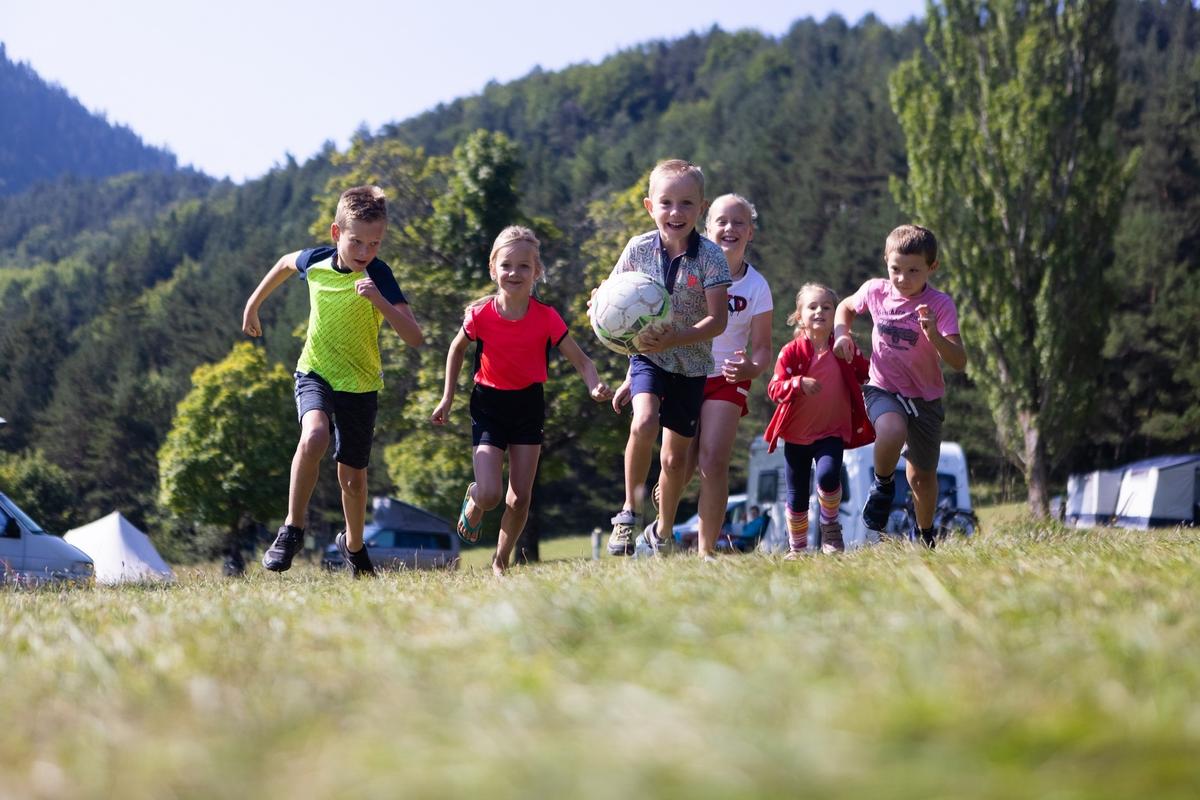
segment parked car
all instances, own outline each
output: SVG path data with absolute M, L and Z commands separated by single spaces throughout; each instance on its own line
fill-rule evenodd
M 0 584 L 7 583 L 32 584 L 57 581 L 91 584 L 94 578 L 94 564 L 90 557 L 58 536 L 48 533 L 5 495 L 0 492 Z
M 458 569 L 460 548 L 458 537 L 450 522 L 438 516 L 412 505 L 388 498 L 377 498 L 373 501 L 372 522 L 364 527 L 364 541 L 374 566 L 381 569 Z M 330 544 L 326 549 L 322 561 L 323 566 L 332 569 L 344 568 L 345 564 L 335 545 Z
M 733 494 L 728 497 L 725 519 L 717 541 L 717 550 L 749 551 L 755 549 L 762 534 L 762 524 L 750 526 L 750 533 L 746 536 L 748 511 L 745 494 Z M 699 513 L 687 520 L 674 526 L 673 533 L 677 545 L 682 548 L 693 549 L 697 546 L 699 522 Z

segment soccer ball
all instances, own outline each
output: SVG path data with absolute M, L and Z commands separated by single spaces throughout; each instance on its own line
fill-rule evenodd
M 646 274 L 628 270 L 605 281 L 594 295 L 590 314 L 593 329 L 600 342 L 610 349 L 626 355 L 637 353 L 636 337 L 649 326 L 667 322 L 671 313 L 670 297 L 665 287 Z

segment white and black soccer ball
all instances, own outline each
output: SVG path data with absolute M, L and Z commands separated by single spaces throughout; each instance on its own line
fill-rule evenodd
M 626 355 L 638 352 L 635 339 L 648 326 L 668 322 L 671 312 L 670 297 L 664 285 L 644 273 L 628 270 L 605 281 L 594 295 L 591 308 L 591 321 L 593 329 L 600 342 L 610 349 Z

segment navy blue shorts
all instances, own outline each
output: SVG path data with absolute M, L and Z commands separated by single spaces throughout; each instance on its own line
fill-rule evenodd
M 686 376 L 668 371 L 641 355 L 636 355 L 631 358 L 630 368 L 631 394 L 652 393 L 660 399 L 659 421 L 662 426 L 688 438 L 696 436 L 707 376 Z
M 473 446 L 484 444 L 506 450 L 509 444 L 524 445 L 542 445 L 545 411 L 543 383 L 535 383 L 523 389 L 506 390 L 475 384 L 470 401 Z
M 354 469 L 365 469 L 369 463 L 378 404 L 378 392 L 356 393 L 336 391 L 316 372 L 302 373 L 296 372 L 295 377 L 295 396 L 298 418 L 301 422 L 306 413 L 312 410 L 322 411 L 331 422 L 334 441 L 334 459 Z

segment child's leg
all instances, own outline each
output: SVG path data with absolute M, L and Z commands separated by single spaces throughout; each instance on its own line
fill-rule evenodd
M 845 548 L 839 516 L 842 493 L 841 476 L 844 446 L 840 437 L 831 437 L 814 443 L 815 454 L 817 492 L 819 504 L 819 522 L 822 550 L 840 551 Z
M 725 518 L 728 499 L 729 467 L 738 422 L 741 415 L 741 408 L 735 404 L 721 400 L 709 400 L 704 403 L 701 409 L 700 433 L 697 437 L 701 480 L 699 499 L 699 552 L 702 556 L 713 551 Z
M 686 437 L 670 429 L 664 429 L 660 460 L 661 467 L 660 482 L 660 500 L 657 521 L 657 536 L 664 540 L 671 536 L 677 510 L 686 479 L 687 453 L 691 446 L 693 437 Z
M 541 445 L 524 445 L 512 444 L 509 449 L 509 483 L 493 567 L 497 574 L 501 574 L 507 569 L 512 551 L 525 526 L 530 508 L 531 496 L 541 449 Z
M 319 476 L 320 463 L 328 448 L 331 439 L 329 418 L 325 412 L 318 410 L 310 410 L 303 415 L 301 435 L 291 465 L 288 502 L 288 513 L 284 524 L 298 528 L 305 528 L 307 507 Z
M 938 484 L 936 468 L 930 470 L 918 468 L 911 460 L 907 462 L 906 472 L 913 498 L 916 516 L 916 522 L 921 529 L 926 530 L 932 528 L 938 497 Z
M 473 526 L 477 524 L 485 512 L 499 505 L 503 496 L 503 469 L 504 450 L 489 444 L 480 444 L 475 448 L 473 457 L 475 485 L 470 494 L 467 511 L 467 520 Z
M 890 411 L 880 415 L 874 422 L 876 437 L 874 448 L 874 467 L 876 475 L 887 477 L 893 475 L 908 435 L 908 424 L 907 417 L 901 413 Z
M 349 551 L 356 552 L 362 549 L 367 497 L 367 468 L 355 469 L 340 461 L 337 465 L 338 478 L 341 489 L 341 497 L 346 525 L 346 544 Z
M 625 474 L 625 495 L 623 509 L 637 513 L 644 495 L 646 480 L 649 472 L 654 446 L 660 433 L 659 418 L 660 401 L 657 395 L 647 392 L 633 395 L 632 403 L 633 415 L 624 458 Z
M 808 541 L 808 514 L 810 495 L 809 489 L 813 457 L 813 449 L 811 445 L 799 445 L 785 442 L 784 450 L 785 462 L 785 476 L 787 483 L 787 498 L 786 509 L 790 551 L 796 553 L 807 549 Z

